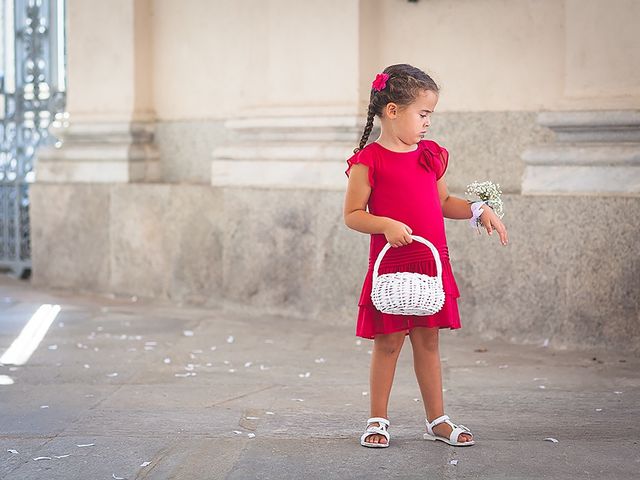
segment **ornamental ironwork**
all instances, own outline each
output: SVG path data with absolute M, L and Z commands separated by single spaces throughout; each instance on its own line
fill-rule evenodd
M 68 115 L 64 112 L 66 97 L 65 0 L 0 0 L 0 37 L 2 41 L 0 51 L 0 114 L 2 118 L 0 124 L 0 268 L 8 269 L 21 278 L 26 278 L 31 272 L 31 257 L 29 207 L 29 186 L 35 179 L 34 167 L 38 148 L 45 145 L 60 144 L 59 140 L 49 133 L 49 127 L 65 124 Z

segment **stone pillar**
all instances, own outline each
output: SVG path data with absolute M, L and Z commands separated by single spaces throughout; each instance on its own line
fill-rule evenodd
M 532 147 L 524 151 L 522 157 L 526 165 L 522 187 L 522 194 L 611 194 L 631 196 L 640 196 L 640 110 L 621 110 L 619 111 L 589 111 L 543 112 L 538 115 L 538 123 L 551 129 L 556 135 L 556 141 L 550 144 Z
M 231 137 L 228 144 L 215 149 L 213 153 L 211 184 L 215 186 L 250 186 L 257 187 L 326 189 L 343 190 L 346 182 L 345 169 L 345 159 L 351 155 L 360 138 L 365 119 L 355 115 L 327 114 L 307 115 L 291 113 L 287 115 L 268 114 L 260 117 L 235 118 L 224 123 Z M 378 133 L 375 129 L 370 136 L 371 141 Z
M 68 0 L 67 21 L 68 124 L 51 132 L 62 139 L 62 146 L 39 150 L 35 173 L 35 181 L 49 183 L 81 183 L 85 182 L 120 183 L 158 181 L 160 176 L 158 156 L 153 140 L 155 114 L 153 109 L 151 67 L 151 0 Z
M 265 93 L 260 96 L 260 104 L 246 106 L 225 123 L 229 142 L 212 151 L 211 184 L 215 186 L 330 189 L 345 190 L 345 162 L 359 142 L 366 120 L 365 116 L 371 81 L 379 66 L 377 58 L 373 56 L 378 1 L 346 0 L 323 2 L 300 2 L 292 0 L 279 0 L 277 11 L 271 8 L 265 15 L 263 23 L 269 34 L 258 47 L 268 59 L 263 80 L 255 85 Z M 314 18 L 313 22 L 300 23 L 299 18 Z M 378 134 L 377 127 L 368 138 L 373 141 Z M 278 15 L 279 10 L 289 10 L 289 16 Z M 297 42 L 292 49 L 292 37 Z
M 640 107 L 638 100 L 640 81 L 637 72 L 640 59 L 640 39 L 628 19 L 640 16 L 640 3 L 631 1 L 609 2 L 602 0 L 565 0 L 564 57 L 564 74 L 562 96 L 558 99 L 556 111 L 541 112 L 538 116 L 538 123 L 552 130 L 556 135 L 554 143 L 532 147 L 521 154 L 525 164 L 522 186 L 522 194 L 613 195 L 640 196 Z

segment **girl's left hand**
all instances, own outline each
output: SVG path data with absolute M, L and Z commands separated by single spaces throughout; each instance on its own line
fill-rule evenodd
M 482 205 L 483 212 L 479 218 L 481 223 L 486 229 L 489 235 L 492 235 L 493 230 L 497 231 L 501 242 L 503 246 L 506 246 L 508 242 L 508 237 L 506 228 L 499 218 L 495 213 L 492 208 L 485 204 L 486 205 Z

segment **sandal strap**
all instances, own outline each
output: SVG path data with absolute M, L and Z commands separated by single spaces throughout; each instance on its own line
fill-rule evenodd
M 442 423 L 450 419 L 450 417 L 449 416 L 445 414 L 437 418 L 430 422 L 426 419 L 427 426 L 429 427 L 429 430 L 441 423 Z
M 383 424 L 386 425 L 388 427 L 390 424 L 389 420 L 385 418 L 381 417 L 372 417 L 367 420 L 367 424 L 374 423 L 380 423 L 382 426 Z
M 461 424 L 456 424 L 450 421 L 450 417 L 447 415 L 443 415 L 435 419 L 430 423 L 427 418 L 426 423 L 429 434 L 434 435 L 433 428 L 437 425 L 445 422 L 452 427 L 452 431 L 449 438 L 450 442 L 458 443 L 459 436 L 463 433 L 466 433 L 473 437 L 473 435 L 469 428 Z
M 389 434 L 386 430 L 379 427 L 370 427 L 362 434 L 361 439 L 363 441 L 368 437 L 373 434 L 377 434 L 381 435 L 385 437 L 388 442 L 390 438 Z
M 379 434 L 384 436 L 388 438 L 389 434 L 385 429 L 378 427 L 370 427 L 366 429 L 367 436 L 371 434 Z
M 457 443 L 458 443 L 459 437 L 462 433 L 464 433 L 468 434 L 472 437 L 474 436 L 473 435 L 468 428 L 463 425 L 456 425 L 454 429 L 452 431 L 450 437 L 450 441 Z

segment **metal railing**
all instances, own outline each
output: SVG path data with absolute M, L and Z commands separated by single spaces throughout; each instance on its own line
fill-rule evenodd
M 2 42 L 0 65 L 0 188 L 0 268 L 10 270 L 23 279 L 31 273 L 31 258 L 29 208 L 29 184 L 34 181 L 34 167 L 38 147 L 59 141 L 48 133 L 49 126 L 65 121 L 66 81 L 65 13 L 65 0 L 0 0 L 0 38 Z

